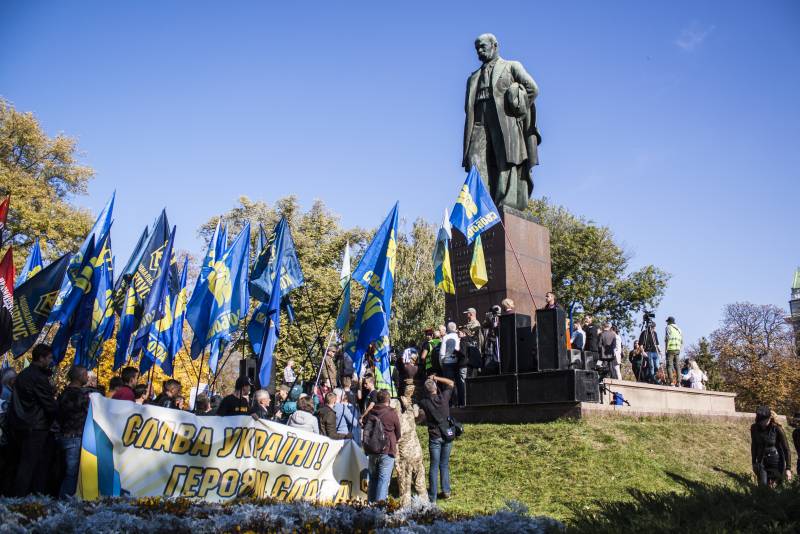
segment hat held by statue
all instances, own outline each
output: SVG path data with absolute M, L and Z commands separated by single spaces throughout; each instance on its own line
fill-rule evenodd
M 528 112 L 530 107 L 527 92 L 524 86 L 514 81 L 505 92 L 504 99 L 505 110 L 507 115 L 516 118 L 524 117 Z

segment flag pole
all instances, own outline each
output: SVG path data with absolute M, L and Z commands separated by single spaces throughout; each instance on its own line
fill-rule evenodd
M 201 382 L 202 372 L 202 367 L 204 362 L 206 351 L 205 353 L 205 349 L 201 355 L 201 359 L 198 371 L 197 384 L 197 392 L 199 395 L 200 380 Z

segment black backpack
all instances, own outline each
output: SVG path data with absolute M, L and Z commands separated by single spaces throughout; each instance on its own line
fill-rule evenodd
M 362 431 L 362 443 L 365 453 L 370 454 L 382 454 L 386 446 L 388 441 L 383 424 L 377 416 L 370 414 L 367 418 Z

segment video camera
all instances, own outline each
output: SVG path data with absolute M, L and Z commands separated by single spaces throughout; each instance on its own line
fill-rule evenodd
M 494 305 L 489 312 L 486 313 L 485 316 L 486 319 L 493 319 L 500 316 L 502 314 L 502 310 L 500 306 L 498 305 Z
M 645 310 L 643 313 L 643 317 L 642 319 L 643 325 L 647 325 L 656 317 L 655 313 L 651 311 Z

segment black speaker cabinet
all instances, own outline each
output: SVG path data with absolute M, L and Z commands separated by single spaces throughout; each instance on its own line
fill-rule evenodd
M 597 373 L 593 371 L 577 370 L 556 370 L 531 373 L 518 374 L 518 399 L 520 404 L 554 403 L 571 402 L 599 402 L 599 378 Z
M 531 316 L 513 313 L 500 316 L 499 333 L 499 340 L 501 373 L 516 373 L 518 368 L 523 372 L 536 370 L 534 360 L 534 340 L 531 323 Z
M 582 351 L 583 361 L 583 369 L 590 371 L 595 371 L 597 363 L 599 359 L 599 353 L 590 351 Z
M 244 358 L 239 360 L 240 365 L 240 369 L 239 376 L 245 376 L 249 377 L 252 383 L 256 385 L 257 379 L 257 361 L 253 358 Z M 266 389 L 267 385 L 262 385 L 261 387 Z
M 538 350 L 538 370 L 568 369 L 570 365 L 570 358 L 567 351 L 566 338 L 566 316 L 564 310 L 559 308 L 536 310 L 536 327 Z
M 517 386 L 516 375 L 512 374 L 502 374 L 500 375 L 482 376 L 467 378 L 466 383 L 466 400 L 468 406 L 515 404 L 517 403 L 517 395 L 516 390 Z

